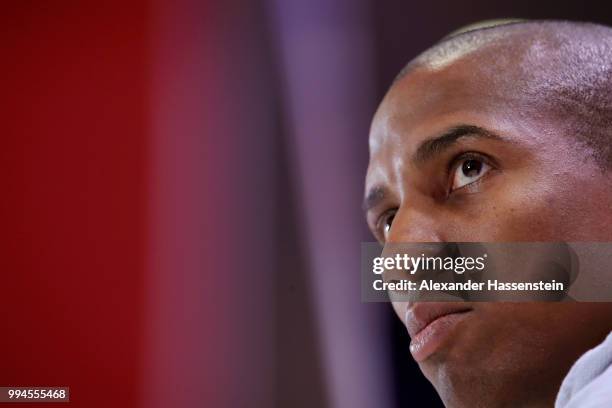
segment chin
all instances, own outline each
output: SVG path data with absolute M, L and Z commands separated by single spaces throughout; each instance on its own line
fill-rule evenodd
M 480 407 L 492 408 L 505 407 L 528 407 L 552 406 L 554 401 L 545 400 L 541 405 L 537 403 L 546 395 L 555 395 L 557 384 L 549 378 L 545 387 L 539 386 L 538 375 L 542 374 L 541 367 L 546 365 L 537 358 L 532 359 L 524 359 L 525 355 L 533 355 L 518 342 L 502 341 L 483 327 L 475 325 L 457 333 L 454 339 L 419 365 L 424 375 L 432 384 L 447 408 Z M 512 337 L 505 333 L 504 340 Z M 549 385 L 554 385 L 551 389 L 547 389 Z
M 485 387 L 488 393 L 491 388 L 484 383 L 487 376 L 483 375 L 485 370 L 478 366 L 475 366 L 464 357 L 455 355 L 441 351 L 432 356 L 419 364 L 422 371 L 425 376 L 433 385 L 446 407 L 463 407 L 496 406 L 496 405 L 486 405 L 485 402 L 491 402 L 484 398 L 483 392 Z
M 455 329 L 438 350 L 423 361 L 419 365 L 426 378 L 431 382 L 443 401 L 446 407 L 497 407 L 506 385 L 514 375 L 514 371 L 518 368 L 512 363 L 517 361 L 517 354 L 521 352 L 520 344 L 509 344 L 507 335 L 499 339 L 499 332 L 506 332 L 501 328 L 491 324 L 490 316 L 486 310 L 479 310 L 475 308 Z

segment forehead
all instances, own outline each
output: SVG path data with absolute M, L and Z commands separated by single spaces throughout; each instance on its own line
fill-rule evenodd
M 515 98 L 509 85 L 517 82 L 518 73 L 512 67 L 502 66 L 501 62 L 491 63 L 494 54 L 506 51 L 505 47 L 492 47 L 478 51 L 467 48 L 461 52 L 445 53 L 437 57 L 428 56 L 420 58 L 427 61 L 411 69 L 409 73 L 391 87 L 380 106 L 373 120 L 371 138 L 372 147 L 376 147 L 384 133 L 377 131 L 381 129 L 392 130 L 403 129 L 408 125 L 415 127 L 437 120 L 445 115 L 460 111 L 492 114 L 497 106 L 512 103 Z
M 472 84 L 469 78 L 464 78 L 451 72 L 447 69 L 440 71 L 425 69 L 418 69 L 405 77 L 393 86 L 383 100 L 373 120 L 370 137 L 370 148 L 373 153 L 385 144 L 392 144 L 402 139 L 408 129 L 412 135 L 418 128 L 430 127 L 443 116 L 462 110 L 480 110 L 487 106 L 480 102 L 484 99 L 477 93 L 477 87 Z
M 448 126 L 477 121 L 482 122 L 504 122 L 504 105 L 512 104 L 510 97 L 493 88 L 493 84 L 485 80 L 468 67 L 456 67 L 452 66 L 439 70 L 424 69 L 420 68 L 410 73 L 393 86 L 385 97 L 373 119 L 369 140 L 371 160 L 375 161 L 381 154 L 388 153 L 389 150 L 397 152 L 400 147 L 405 150 L 412 150 L 424 139 L 444 130 Z
M 392 130 L 403 128 L 408 124 L 412 127 L 421 126 L 428 122 L 439 121 L 444 115 L 460 111 L 487 114 L 491 114 L 503 105 L 507 105 L 517 101 L 516 85 L 525 86 L 531 75 L 525 68 L 525 61 L 528 57 L 533 44 L 520 31 L 516 33 L 498 32 L 494 31 L 485 35 L 468 35 L 453 39 L 432 48 L 421 55 L 412 63 L 409 72 L 393 85 L 381 104 L 374 119 L 370 139 L 372 151 L 386 139 L 382 138 L 395 132 L 377 132 L 381 129 Z
M 501 51 L 507 51 L 506 60 L 513 51 L 504 47 L 488 47 L 482 50 L 470 50 L 463 54 L 455 53 L 452 59 L 446 55 L 445 64 L 425 64 L 415 67 L 405 76 L 393 85 L 385 97 L 373 119 L 370 135 L 370 163 L 366 180 L 366 188 L 375 184 L 394 184 L 394 180 L 407 167 L 407 160 L 424 140 L 434 137 L 455 126 L 462 125 L 478 126 L 502 135 L 516 136 L 530 143 L 544 144 L 546 132 L 542 132 L 538 119 L 527 114 L 526 106 L 512 87 L 521 81 L 521 71 L 508 65 L 505 61 L 492 62 Z

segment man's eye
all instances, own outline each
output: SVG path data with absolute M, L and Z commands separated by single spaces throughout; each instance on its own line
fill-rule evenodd
M 384 213 L 379 219 L 377 223 L 377 230 L 379 233 L 382 240 L 386 242 L 392 226 L 393 221 L 395 217 L 397 210 L 389 210 Z
M 487 172 L 491 170 L 491 166 L 490 166 L 482 160 L 477 158 L 465 158 L 460 160 L 454 171 L 452 185 L 450 190 L 453 191 L 473 183 L 483 177 Z

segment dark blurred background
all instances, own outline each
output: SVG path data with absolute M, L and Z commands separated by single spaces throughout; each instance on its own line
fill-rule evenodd
M 454 29 L 479 20 L 509 17 L 583 20 L 612 24 L 612 6 L 602 3 L 515 0 L 511 2 L 470 1 L 279 0 L 50 2 L 29 0 L 3 3 L 2 27 L 4 107 L 1 158 L 3 248 L 0 299 L 4 328 L 0 341 L 0 385 L 69 385 L 74 406 L 215 407 L 438 407 L 441 403 L 408 354 L 409 338 L 388 304 L 362 304 L 359 283 L 360 242 L 371 241 L 360 207 L 366 166 L 369 121 L 393 78 L 406 62 Z

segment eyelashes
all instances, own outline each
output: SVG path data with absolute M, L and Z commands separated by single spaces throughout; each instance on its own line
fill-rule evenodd
M 451 194 L 455 191 L 475 183 L 487 175 L 493 168 L 493 166 L 490 159 L 482 154 L 474 152 L 468 152 L 457 155 L 452 161 L 447 172 L 447 178 L 449 178 L 449 183 L 448 194 Z

